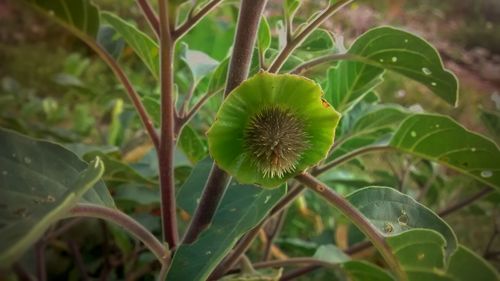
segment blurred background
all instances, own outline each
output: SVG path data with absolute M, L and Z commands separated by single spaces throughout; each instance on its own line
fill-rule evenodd
M 16 0 L 0 0 L 0 125 L 32 136 L 69 144 L 79 143 L 109 147 L 121 159 L 142 175 L 155 175 L 154 155 L 149 153 L 151 146 L 140 132 L 140 124 L 122 88 L 106 65 L 80 41 L 59 26 L 24 6 Z M 449 115 L 471 130 L 479 132 L 498 142 L 500 137 L 500 0 L 359 0 L 324 24 L 337 41 L 349 46 L 353 39 L 374 26 L 391 25 L 416 33 L 432 43 L 440 51 L 445 65 L 458 76 L 460 83 L 459 107 L 453 108 L 429 94 L 422 86 L 394 74 L 386 75 L 386 81 L 377 89 L 382 101 L 397 103 L 417 111 L 422 110 Z M 481 185 L 473 180 L 423 161 L 396 153 L 388 153 L 381 156 L 368 156 L 363 159 L 368 164 L 363 167 L 349 166 L 339 172 L 350 175 L 337 189 L 346 193 L 369 182 L 392 186 L 406 182 L 409 186 L 424 185 L 433 177 L 427 195 L 421 200 L 434 210 L 438 210 L 480 189 Z M 323 202 L 306 193 L 289 210 L 282 233 L 277 241 L 274 257 L 285 256 L 311 255 L 319 245 L 333 239 L 340 245 L 348 246 L 361 239 L 359 232 L 347 230 L 347 224 Z M 492 195 L 484 200 L 446 218 L 456 231 L 460 241 L 488 259 L 496 268 L 500 268 L 500 242 L 495 239 L 500 223 L 498 213 L 498 195 Z M 114 238 L 107 250 L 117 259 L 105 261 L 111 264 L 115 262 L 135 269 L 136 279 L 153 280 L 141 266 L 148 265 L 147 269 L 153 268 L 152 257 L 146 255 L 144 249 L 128 240 L 123 232 L 94 221 L 83 221 L 90 226 L 74 235 L 76 242 L 84 248 L 89 268 L 101 275 L 100 246 L 104 240 Z M 211 18 L 203 21 L 203 29 L 195 28 L 184 40 L 191 49 L 203 51 L 219 62 L 227 56 L 232 41 L 237 8 L 227 5 L 216 10 Z M 127 192 L 120 190 L 113 191 L 119 207 L 130 211 L 150 229 L 157 232 L 159 223 L 156 211 L 158 200 L 153 194 Z M 127 46 L 121 46 L 123 50 L 120 61 L 141 95 L 158 95 L 159 91 L 156 81 Z M 152 34 L 133 0 L 94 0 L 104 10 L 112 11 L 133 22 L 145 32 Z M 54 246 L 56 250 L 48 251 L 51 275 L 56 279 L 71 275 L 71 280 L 78 280 L 78 270 Z M 203 134 L 213 117 L 215 104 L 208 104 L 193 123 L 193 131 Z M 176 173 L 180 184 L 190 172 L 190 155 L 180 155 Z M 305 0 L 298 16 L 311 14 L 324 5 L 325 1 Z M 280 18 L 282 1 L 270 0 L 266 16 L 271 19 Z M 324 280 L 320 272 L 302 280 Z M 374 252 L 358 252 L 359 257 L 370 257 Z M 120 271 L 113 272 L 115 278 L 120 278 Z M 90 237 L 96 237 L 91 243 L 85 243 Z M 143 151 L 139 161 L 137 155 L 138 151 Z M 255 249 L 262 247 L 256 242 Z M 112 189 L 120 184 L 110 185 Z

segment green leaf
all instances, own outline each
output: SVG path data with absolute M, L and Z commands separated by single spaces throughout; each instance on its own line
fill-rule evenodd
M 23 254 L 31 244 L 41 237 L 51 224 L 62 218 L 71 207 L 79 201 L 89 203 L 99 204 L 114 207 L 113 201 L 104 184 L 99 180 L 104 171 L 104 167 L 102 162 L 98 157 L 88 165 L 71 152 L 56 144 L 44 141 L 39 141 L 5 130 L 0 130 L 0 171 L 0 265 L 8 266 Z
M 385 187 L 367 187 L 358 190 L 348 195 L 347 198 L 383 235 L 387 237 L 395 235 L 414 228 L 426 228 L 434 230 L 438 232 L 446 239 L 447 255 L 449 255 L 455 251 L 457 246 L 457 239 L 453 231 L 448 224 L 432 211 L 409 196 L 399 192 L 393 188 Z
M 191 173 L 187 179 L 184 183 L 178 190 L 176 196 L 177 206 L 185 211 L 190 214 L 193 214 L 196 208 L 207 179 L 211 169 L 213 165 L 213 160 L 207 157 L 196 164 Z
M 445 257 L 445 249 L 446 241 L 439 233 L 428 229 L 414 229 L 394 236 L 387 238 L 387 242 L 396 257 L 397 257 L 402 269 L 406 272 L 409 281 L 418 281 L 422 280 L 437 281 L 445 280 L 450 281 L 466 281 L 473 280 L 490 281 L 499 280 L 498 274 L 493 267 L 475 253 L 461 245 L 458 246 L 456 251 L 447 259 Z
M 202 232 L 197 240 L 191 244 L 184 244 L 178 247 L 173 258 L 171 266 L 167 276 L 167 280 L 188 280 L 197 281 L 206 280 L 210 273 L 231 249 L 242 235 L 260 222 L 269 212 L 276 203 L 286 192 L 286 186 L 274 189 L 264 189 L 251 185 L 240 185 L 233 181 L 226 192 L 221 202 L 209 227 Z
M 225 84 L 227 79 L 229 66 L 229 57 L 221 61 L 221 62 L 213 72 L 210 78 L 207 94 L 215 94 L 224 89 Z
M 365 95 L 371 91 L 383 81 L 382 77 L 384 70 L 379 68 L 373 67 L 362 63 L 349 61 L 341 61 L 337 66 L 329 69 L 327 76 L 327 86 L 325 92 L 325 98 L 334 108 L 340 112 L 346 112 L 352 105 L 357 103 Z
M 324 261 L 330 263 L 342 263 L 350 260 L 350 257 L 347 255 L 340 249 L 334 245 L 329 244 L 327 245 L 321 245 L 316 251 L 313 257 L 319 260 Z
M 394 279 L 384 270 L 370 263 L 363 261 L 354 261 L 341 250 L 337 247 L 333 245 L 321 245 L 316 251 L 313 257 L 317 259 L 331 264 L 332 269 L 338 265 L 343 271 L 346 276 L 343 280 L 362 281 L 368 280 L 373 281 L 394 281 Z
M 160 198 L 158 195 L 158 189 L 152 189 L 147 186 L 142 185 L 133 183 L 127 183 L 122 185 L 115 189 L 113 196 L 119 206 L 120 201 L 122 203 L 126 203 L 130 202 L 141 205 L 152 205 L 159 206 L 161 202 Z
M 423 39 L 405 31 L 390 27 L 380 27 L 367 31 L 356 40 L 348 51 L 350 61 L 341 61 L 336 68 L 331 69 L 329 73 L 329 85 L 326 97 L 336 109 L 342 111 L 346 109 L 353 103 L 381 82 L 381 77 L 385 69 L 393 71 L 421 83 L 432 91 L 436 95 L 452 105 L 456 105 L 458 100 L 458 82 L 456 78 L 450 71 L 446 70 L 436 49 Z
M 219 62 L 208 55 L 204 52 L 190 49 L 186 43 L 181 43 L 180 49 L 181 47 L 180 56 L 181 60 L 188 66 L 191 71 L 192 76 L 195 83 L 197 83 L 204 77 L 211 73 L 215 69 L 216 69 L 219 64 Z
M 189 46 L 196 46 L 198 50 L 217 60 L 222 60 L 228 56 L 230 48 L 232 47 L 235 31 L 235 22 L 231 18 L 227 19 L 227 15 L 230 12 L 226 10 L 228 13 L 223 17 L 206 17 L 199 22 L 191 31 L 182 38 L 180 42 L 185 42 Z M 224 10 L 224 6 L 217 8 L 223 10 Z M 227 9 L 231 8 L 228 4 Z
M 300 6 L 302 1 L 300 0 L 287 0 L 283 1 L 283 6 L 285 14 L 286 17 L 289 18 L 290 23 L 291 22 L 296 12 Z
M 438 281 L 444 280 L 451 281 L 452 279 L 446 274 L 445 269 L 446 266 L 444 248 L 447 244 L 442 235 L 435 231 L 426 229 L 414 229 L 395 236 L 387 238 L 387 242 L 392 249 L 393 253 L 397 258 L 402 269 L 407 275 L 409 281 L 417 281 L 421 280 Z
M 390 145 L 402 151 L 416 155 L 423 158 L 438 162 L 458 171 L 465 174 L 469 175 L 482 182 L 496 188 L 500 188 L 500 151 L 497 145 L 490 140 L 466 129 L 450 118 L 445 116 L 426 114 L 417 114 L 406 119 L 401 125 L 391 140 Z
M 155 126 L 160 127 L 161 113 L 160 97 L 158 96 L 145 96 L 141 98 L 141 99 L 146 109 L 155 125 Z
M 349 280 L 356 281 L 364 281 L 368 280 L 373 281 L 394 281 L 391 275 L 382 269 L 372 264 L 362 260 L 356 261 L 348 261 L 342 264 L 342 269 L 347 273 Z
M 407 271 L 410 269 L 416 270 L 420 269 L 437 268 L 441 269 L 445 268 L 445 254 L 444 249 L 446 245 L 446 242 L 442 235 L 435 231 L 426 229 L 413 229 L 394 236 L 387 238 L 387 241 L 393 252 L 398 259 L 401 266 Z
M 150 71 L 153 76 L 158 80 L 159 72 L 159 51 L 158 44 L 146 34 L 139 30 L 138 28 L 122 19 L 113 13 L 105 12 L 101 12 L 101 17 L 116 30 L 144 63 Z
M 103 178 L 104 180 L 109 181 L 121 183 L 129 183 L 133 182 L 143 184 L 151 188 L 157 186 L 159 182 L 144 177 L 131 167 L 124 163 L 102 152 L 98 151 L 93 151 L 84 155 L 83 159 L 87 161 L 98 157 L 102 160 L 106 168 Z
M 480 109 L 480 118 L 483 123 L 495 137 L 499 138 L 500 136 L 500 112 L 498 111 L 492 111 L 481 108 Z
M 363 106 L 359 115 L 349 120 L 350 124 L 342 123 L 344 132 L 337 141 L 335 148 L 329 156 L 327 161 L 331 161 L 357 149 L 369 146 L 387 143 L 392 134 L 409 113 L 403 107 L 392 105 L 376 105 L 374 106 Z M 344 116 L 343 121 L 355 112 L 351 110 Z
M 202 159 L 207 155 L 207 150 L 205 145 L 200 137 L 198 133 L 189 126 L 185 126 L 182 130 L 181 135 L 180 133 L 178 144 L 183 152 L 184 152 L 191 162 L 195 164 Z
M 97 43 L 102 47 L 116 60 L 119 58 L 123 50 L 124 44 L 125 46 L 125 41 L 117 34 L 116 30 L 109 26 L 102 26 L 99 30 L 98 34 L 96 38 Z
M 97 35 L 99 27 L 99 10 L 91 1 L 83 0 L 64 1 L 58 0 L 24 0 L 33 5 L 55 19 L 75 33 L 80 37 L 86 35 L 95 38 Z
M 271 44 L 271 32 L 270 27 L 267 20 L 265 16 L 264 15 L 261 19 L 258 32 L 258 44 L 259 50 L 262 54 L 266 54 L 265 53 L 270 46 Z
M 493 268 L 489 263 L 472 251 L 461 245 L 460 245 L 455 253 L 451 257 L 447 270 L 449 275 L 453 276 L 455 281 L 467 281 L 471 280 L 492 281 L 500 280 L 499 272 Z
M 331 35 L 330 32 L 324 29 L 317 29 L 312 32 L 300 46 L 298 49 L 299 50 L 310 52 L 315 52 L 329 50 L 331 51 L 334 47 L 334 40 Z

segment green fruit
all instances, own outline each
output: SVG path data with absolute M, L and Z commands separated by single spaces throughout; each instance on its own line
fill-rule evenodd
M 335 129 L 341 116 L 328 103 L 321 98 L 323 93 L 319 85 L 313 81 L 300 76 L 283 74 L 272 74 L 265 72 L 260 72 L 237 87 L 227 98 L 216 116 L 216 120 L 208 132 L 209 151 L 218 166 L 233 176 L 242 184 L 256 184 L 265 187 L 275 187 L 325 158 L 333 142 Z

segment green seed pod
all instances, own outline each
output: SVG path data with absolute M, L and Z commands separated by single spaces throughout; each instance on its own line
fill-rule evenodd
M 322 93 L 320 86 L 313 81 L 303 77 L 294 75 L 277 75 L 264 72 L 260 72 L 237 87 L 227 98 L 216 116 L 216 120 L 208 132 L 208 143 L 210 153 L 219 167 L 226 171 L 241 183 L 246 184 L 256 184 L 265 187 L 275 187 L 325 158 L 333 142 L 335 129 L 341 116 L 328 103 L 321 98 Z

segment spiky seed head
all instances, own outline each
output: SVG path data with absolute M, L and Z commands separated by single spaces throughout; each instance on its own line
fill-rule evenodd
M 309 147 L 308 137 L 304 130 L 304 125 L 299 118 L 293 114 L 291 110 L 277 106 L 271 106 L 264 109 L 252 116 L 245 131 L 245 150 L 250 154 L 254 164 L 265 177 L 273 177 L 277 176 L 281 178 L 287 173 L 292 172 L 301 158 L 301 154 Z

